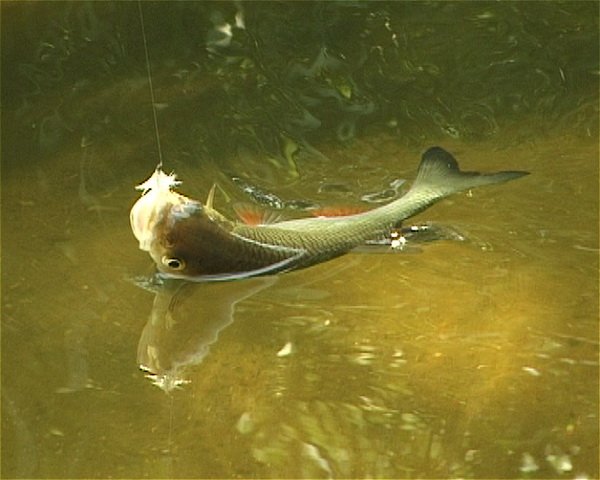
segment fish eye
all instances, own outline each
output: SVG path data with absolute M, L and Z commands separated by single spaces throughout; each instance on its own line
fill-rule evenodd
M 185 266 L 185 262 L 177 258 L 171 258 L 164 256 L 161 260 L 163 264 L 164 265 L 173 270 L 182 270 Z

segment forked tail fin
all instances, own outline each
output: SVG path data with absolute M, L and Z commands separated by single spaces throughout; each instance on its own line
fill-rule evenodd
M 397 201 L 402 205 L 404 218 L 408 218 L 425 209 L 441 199 L 454 193 L 481 186 L 502 183 L 525 176 L 529 172 L 519 171 L 505 171 L 494 173 L 485 173 L 461 171 L 456 160 L 451 154 L 440 147 L 432 147 L 423 154 L 416 178 L 408 192 Z
M 456 160 L 451 154 L 440 147 L 432 147 L 423 154 L 416 178 L 411 188 L 405 196 L 415 201 L 418 211 L 422 210 L 438 200 L 454 193 L 481 186 L 502 183 L 522 177 L 530 173 L 523 171 L 505 171 L 494 173 L 485 173 L 461 171 Z

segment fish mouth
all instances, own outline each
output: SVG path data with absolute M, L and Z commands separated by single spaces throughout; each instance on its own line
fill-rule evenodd
M 139 249 L 150 252 L 156 237 L 155 229 L 165 208 L 169 208 L 190 201 L 185 197 L 171 190 L 180 183 L 176 178 L 174 174 L 169 175 L 164 173 L 160 168 L 157 168 L 150 178 L 135 188 L 142 191 L 141 196 L 135 203 L 131 209 L 130 214 L 130 223 L 132 231 L 139 244 Z

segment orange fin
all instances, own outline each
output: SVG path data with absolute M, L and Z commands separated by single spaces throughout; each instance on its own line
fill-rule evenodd
M 310 211 L 312 215 L 318 217 L 337 217 L 348 216 L 362 213 L 366 212 L 368 208 L 361 206 L 331 206 L 327 207 L 321 207 Z
M 275 223 L 282 219 L 279 213 L 270 210 L 266 210 L 258 206 L 245 203 L 238 203 L 233 205 L 234 210 L 240 220 L 247 225 L 255 226 L 258 225 L 266 225 Z

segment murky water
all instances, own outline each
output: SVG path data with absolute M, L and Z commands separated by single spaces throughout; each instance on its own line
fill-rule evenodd
M 158 4 L 144 3 L 165 164 L 184 180 L 181 191 L 200 199 L 218 182 L 216 207 L 231 216 L 234 201 L 255 201 L 293 213 L 314 205 L 364 204 L 397 196 L 399 180 L 412 179 L 422 150 L 436 143 L 454 153 L 464 168 L 474 170 L 523 169 L 533 174 L 515 182 L 455 196 L 418 215 L 414 223 L 435 222 L 459 231 L 466 239 L 417 244 L 401 253 L 353 253 L 316 267 L 272 278 L 218 284 L 186 285 L 172 298 L 149 284 L 154 268 L 129 231 L 128 212 L 137 195 L 132 187 L 151 174 L 157 158 L 137 3 L 3 4 L 2 163 L 2 477 L 7 478 L 151 477 L 334 478 L 598 478 L 598 20 L 596 3 L 365 3 L 243 4 L 187 2 L 167 11 Z M 177 374 L 169 379 L 147 379 L 137 365 L 141 354 Z

